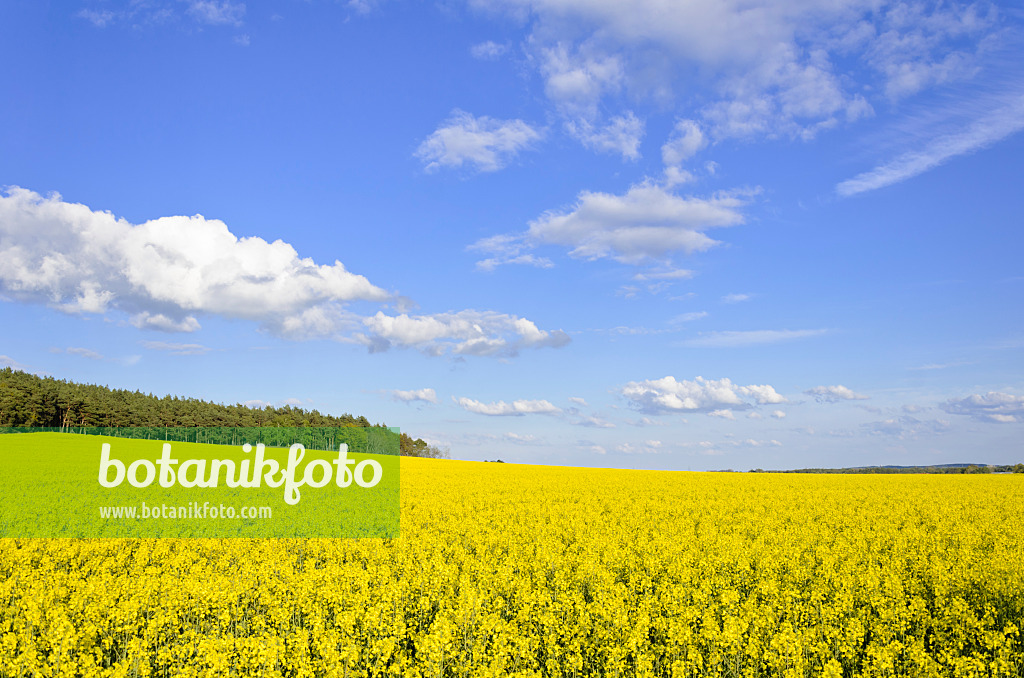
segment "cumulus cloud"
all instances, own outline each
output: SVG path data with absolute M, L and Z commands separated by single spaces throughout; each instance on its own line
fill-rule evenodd
M 730 226 L 743 223 L 744 219 L 738 209 L 746 203 L 747 196 L 735 193 L 720 193 L 709 198 L 681 197 L 653 184 L 646 183 L 634 186 L 623 195 L 584 191 L 578 197 L 577 203 L 568 211 L 546 213 L 530 223 L 527 237 L 530 242 L 568 246 L 572 256 L 591 260 L 607 257 L 626 263 L 640 263 L 646 260 L 661 260 L 675 252 L 690 253 L 704 251 L 719 244 L 703 232 L 711 228 Z
M 0 198 L 0 285 L 9 296 L 21 301 L 43 303 L 70 313 L 102 313 L 113 308 L 131 314 L 136 325 L 181 331 L 199 329 L 193 314 L 204 313 L 259 321 L 272 328 L 278 328 L 280 320 L 322 305 L 358 300 L 387 301 L 390 295 L 336 261 L 333 265 L 316 265 L 312 259 L 300 258 L 292 246 L 279 240 L 270 243 L 258 237 L 237 238 L 223 222 L 202 217 L 166 217 L 134 225 L 107 212 L 96 212 L 81 204 L 67 203 L 55 194 L 45 198 L 33 192 L 15 187 Z
M 222 221 L 196 216 L 159 218 L 136 226 L 107 212 L 94 211 L 84 205 L 65 202 L 56 193 L 46 198 L 17 186 L 0 195 L 0 290 L 16 301 L 45 304 L 69 314 L 124 312 L 135 327 L 172 332 L 193 332 L 200 329 L 199 316 L 210 315 L 256 321 L 266 330 L 291 339 L 328 338 L 364 344 L 373 352 L 395 346 L 417 348 L 429 354 L 511 356 L 524 347 L 560 347 L 570 342 L 566 332 L 541 330 L 528 319 L 512 315 L 476 310 L 417 315 L 388 315 L 381 310 L 369 318 L 356 315 L 345 306 L 354 301 L 393 302 L 397 297 L 345 268 L 339 260 L 327 266 L 299 256 L 292 246 L 280 240 L 235 236 Z
M 394 400 L 407 403 L 418 402 L 424 402 L 434 404 L 438 403 L 437 395 L 434 389 L 430 388 L 410 390 L 392 390 L 391 395 Z
M 540 70 L 545 79 L 545 87 L 548 97 L 554 101 L 565 114 L 578 119 L 593 120 L 598 117 L 598 103 L 604 95 L 618 91 L 622 86 L 625 76 L 622 62 L 619 56 L 591 50 L 585 45 L 574 49 L 562 41 L 551 46 L 539 48 L 538 59 Z
M 722 417 L 733 418 L 732 409 L 747 409 L 752 407 L 751 401 L 757 404 L 776 404 L 788 401 L 770 385 L 759 385 L 739 386 L 725 378 L 718 380 L 709 380 L 698 376 L 695 380 L 677 380 L 672 375 L 660 379 L 629 382 L 620 391 L 633 407 L 645 413 L 656 414 L 675 412 L 703 412 Z
M 470 167 L 483 172 L 496 171 L 507 165 L 519 152 L 530 147 L 542 138 L 542 132 L 521 120 L 499 120 L 484 116 L 476 117 L 464 111 L 455 110 L 444 123 L 420 144 L 414 155 L 424 163 L 426 171 L 431 172 L 444 168 Z
M 386 350 L 392 346 L 417 347 L 430 354 L 439 355 L 448 352 L 455 355 L 515 355 L 521 348 L 558 347 L 566 345 L 571 340 L 565 332 L 540 330 L 532 321 L 512 315 L 468 310 L 465 311 L 413 316 L 406 314 L 391 316 L 380 312 L 362 321 L 367 331 L 354 334 L 355 340 L 368 346 L 373 351 Z
M 678 166 L 691 158 L 707 145 L 707 141 L 698 122 L 688 119 L 678 120 L 674 127 L 670 137 L 661 148 L 663 162 L 667 166 Z
M 830 386 L 818 386 L 803 392 L 812 396 L 819 402 L 837 402 L 843 400 L 867 400 L 869 396 L 856 393 L 850 389 L 842 385 L 834 385 Z
M 490 416 L 522 416 L 528 414 L 559 414 L 562 410 L 546 400 L 517 400 L 511 403 L 500 401 L 487 403 L 463 397 L 457 399 L 453 398 L 458 405 L 469 412 Z
M 566 126 L 567 131 L 582 142 L 585 147 L 600 152 L 608 152 L 620 154 L 624 159 L 636 161 L 641 157 L 639 149 L 644 133 L 644 123 L 629 110 L 625 115 L 614 117 L 606 124 L 598 126 L 587 120 L 570 121 Z
M 1015 423 L 1024 421 L 1024 396 L 998 392 L 989 392 L 985 394 L 975 394 L 962 398 L 950 400 L 940 406 L 945 412 L 952 414 L 969 416 L 978 421 L 994 423 Z

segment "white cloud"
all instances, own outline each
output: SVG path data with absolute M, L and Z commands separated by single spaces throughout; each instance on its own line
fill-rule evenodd
M 773 387 L 766 385 L 750 385 L 739 388 L 739 392 L 747 396 L 752 396 L 758 404 L 779 404 L 788 402 L 786 398 L 776 392 Z
M 924 421 L 910 416 L 901 416 L 865 424 L 862 428 L 872 434 L 892 436 L 900 440 L 915 439 L 925 435 L 936 435 L 948 432 L 950 428 L 950 422 L 943 420 L 928 420 Z
M 502 234 L 485 238 L 466 247 L 470 251 L 481 251 L 489 253 L 495 256 L 476 262 L 476 268 L 481 271 L 490 272 L 501 265 L 512 264 L 528 265 L 540 268 L 551 268 L 555 265 L 548 258 L 538 257 L 530 253 L 524 253 L 530 246 L 521 235 L 512 235 Z
M 748 294 L 736 293 L 731 293 L 733 294 L 728 294 L 723 297 L 722 302 L 730 304 L 737 303 L 749 300 L 752 296 Z
M 427 171 L 432 172 L 442 168 L 472 167 L 480 171 L 489 172 L 498 170 L 506 165 L 521 151 L 530 147 L 542 138 L 542 132 L 521 120 L 498 120 L 485 116 L 475 117 L 469 113 L 456 109 L 444 123 L 420 144 L 415 154 L 424 164 Z
M 283 320 L 308 311 L 354 300 L 387 301 L 390 295 L 336 261 L 333 265 L 316 265 L 312 259 L 300 258 L 292 246 L 279 240 L 269 243 L 259 237 L 237 238 L 223 222 L 202 217 L 166 217 L 134 225 L 107 212 L 96 212 L 81 204 L 66 203 L 56 193 L 46 198 L 16 186 L 0 197 L 0 287 L 15 300 L 46 304 L 71 313 L 101 313 L 114 309 L 129 313 L 137 326 L 182 331 L 199 329 L 194 315 L 202 313 L 255 320 L 272 330 L 282 330 Z
M 624 78 L 623 66 L 618 55 L 598 53 L 589 54 L 587 48 L 573 50 L 564 43 L 559 42 L 552 46 L 541 48 L 538 56 L 547 94 L 565 114 L 577 119 L 592 120 L 598 118 L 598 103 L 605 94 L 616 92 L 621 88 Z
M 490 416 L 522 416 L 528 414 L 556 414 L 561 412 L 560 408 L 545 400 L 517 400 L 511 403 L 500 401 L 487 403 L 463 397 L 458 399 L 452 398 L 460 407 L 470 412 Z
M 979 421 L 997 423 L 1015 423 L 1024 421 L 1024 396 L 1015 395 L 1001 392 L 990 392 L 984 395 L 976 394 L 962 398 L 950 400 L 940 406 L 944 411 L 953 414 L 969 416 Z
M 152 350 L 166 351 L 174 355 L 203 355 L 213 350 L 206 346 L 195 343 L 172 343 L 160 341 L 143 341 L 142 344 L 145 348 Z
M 974 77 L 977 64 L 1000 27 L 993 3 L 898 2 L 893 0 L 837 0 L 833 2 L 807 2 L 803 0 L 723 0 L 665 4 L 664 0 L 637 0 L 627 3 L 611 3 L 606 0 L 470 0 L 471 6 L 507 10 L 519 22 L 529 22 L 530 35 L 524 46 L 545 82 L 546 95 L 564 115 L 594 120 L 598 111 L 648 98 L 663 106 L 703 99 L 702 123 L 714 138 L 766 136 L 812 137 L 821 130 L 873 113 L 865 95 L 898 99 L 928 87 Z M 869 64 L 867 69 L 850 68 L 853 63 Z M 711 84 L 700 91 L 693 82 Z
M 771 414 L 771 416 L 777 419 L 782 419 L 786 417 L 786 412 L 781 410 L 774 410 Z
M 141 329 L 153 329 L 168 332 L 180 332 L 184 333 L 193 332 L 202 328 L 195 316 L 186 316 L 179 319 L 171 318 L 161 313 L 154 314 L 147 311 L 131 316 L 130 323 Z
M 974 40 L 988 32 L 995 22 L 996 11 L 983 12 L 986 3 L 973 3 L 969 5 L 952 4 L 938 10 L 923 3 L 895 3 L 881 12 L 876 25 L 865 28 L 865 53 L 867 60 L 885 79 L 884 91 L 891 100 L 903 99 L 931 86 L 971 77 L 977 67 L 976 55 L 969 48 Z M 995 10 L 990 4 L 986 9 Z M 953 49 L 952 43 L 960 43 Z
M 709 416 L 717 417 L 730 420 L 735 420 L 735 415 L 731 410 L 727 409 L 721 409 L 717 410 L 714 410 L 708 413 Z
M 67 354 L 76 355 L 93 360 L 102 360 L 105 356 L 95 351 L 90 349 L 79 347 L 70 347 L 64 350 Z
M 246 4 L 229 0 L 189 0 L 187 13 L 200 22 L 213 25 L 241 25 L 246 9 Z
M 697 312 L 690 312 L 679 315 L 669 320 L 670 324 L 681 324 L 691 322 L 702 319 L 708 316 L 707 311 L 701 311 Z
M 616 428 L 615 424 L 597 416 L 584 416 L 571 422 L 576 425 L 593 428 L 600 428 L 605 429 Z
M 253 399 L 242 402 L 241 404 L 246 407 L 260 409 L 264 409 L 268 407 L 272 407 L 272 403 L 259 399 Z
M 569 397 L 568 400 L 573 403 L 582 406 L 587 407 L 588 405 L 587 401 L 581 397 Z
M 474 58 L 482 60 L 496 60 L 505 54 L 508 48 L 507 45 L 497 43 L 493 41 L 485 41 L 485 42 L 473 45 L 470 49 L 470 53 Z
M 812 330 L 764 330 L 742 331 L 722 331 L 703 334 L 697 338 L 684 341 L 683 345 L 691 347 L 739 347 L 768 344 L 796 340 L 824 335 L 829 331 L 825 329 L 814 329 Z
M 509 432 L 502 436 L 503 439 L 509 442 L 520 445 L 535 445 L 541 442 L 537 436 L 530 434 L 518 434 L 513 432 Z
M 376 351 L 386 350 L 393 345 L 404 347 L 416 347 L 432 355 L 439 355 L 449 352 L 455 355 L 515 355 L 521 348 L 558 347 L 566 345 L 571 340 L 565 332 L 540 330 L 534 323 L 524 318 L 505 314 L 467 310 L 465 311 L 413 316 L 406 314 L 390 316 L 380 312 L 361 321 L 369 333 L 354 333 L 354 339 Z
M 29 371 L 29 367 L 21 363 L 6 355 L 0 355 L 0 367 L 9 367 L 14 370 L 27 372 Z
M 868 396 L 856 393 L 847 387 L 840 385 L 833 385 L 831 386 L 818 386 L 803 392 L 806 394 L 814 396 L 817 401 L 822 402 L 837 402 L 841 400 L 864 400 L 870 398 Z
M 78 12 L 77 16 L 86 19 L 95 26 L 99 28 L 103 28 L 111 24 L 119 16 L 110 10 L 101 10 L 83 9 Z
M 597 126 L 586 120 L 569 121 L 566 126 L 567 131 L 582 142 L 585 147 L 600 152 L 618 153 L 625 159 L 636 161 L 641 157 L 639 149 L 644 133 L 644 124 L 632 111 L 627 111 L 625 115 L 614 117 L 604 126 Z
M 684 119 L 677 122 L 669 138 L 661 149 L 663 163 L 668 167 L 680 167 L 683 163 L 691 158 L 707 145 L 707 141 L 698 122 L 688 119 Z
M 554 267 L 554 263 L 550 259 L 543 257 L 538 257 L 532 254 L 523 254 L 505 258 L 499 257 L 493 257 L 478 261 L 475 265 L 478 270 L 490 272 L 501 265 L 511 264 L 515 264 L 531 266 L 546 269 Z
M 417 316 L 390 316 L 381 311 L 370 317 L 361 317 L 347 310 L 345 304 L 354 301 L 407 303 L 369 282 L 365 277 L 349 272 L 339 260 L 332 265 L 319 265 L 309 258 L 300 258 L 292 246 L 280 240 L 270 243 L 258 237 L 237 238 L 223 222 L 202 217 L 166 217 L 134 225 L 107 212 L 98 212 L 80 204 L 66 203 L 56 194 L 46 198 L 17 186 L 0 195 L 0 289 L 16 301 L 45 304 L 68 313 L 126 312 L 135 327 L 173 332 L 192 332 L 201 328 L 196 316 L 205 314 L 256 321 L 272 333 L 293 339 L 328 338 L 363 344 L 376 351 L 393 346 L 416 347 L 429 354 L 487 355 L 508 356 L 525 347 L 564 346 L 570 339 L 563 331 L 543 331 L 527 318 L 493 312 L 469 310 Z
M 692 381 L 684 380 L 680 381 L 669 375 L 660 379 L 628 383 L 620 391 L 634 407 L 645 413 L 654 414 L 673 412 L 705 412 L 720 416 L 731 418 L 732 412 L 727 415 L 722 412 L 733 409 L 747 409 L 752 405 L 745 399 L 751 399 L 760 404 L 788 402 L 769 385 L 738 386 L 726 378 L 719 380 L 709 380 L 699 377 Z
M 638 444 L 627 442 L 616 446 L 615 451 L 625 454 L 657 454 L 663 452 L 664 444 L 659 440 L 648 440 Z
M 590 259 L 610 257 L 625 263 L 640 263 L 648 259 L 660 260 L 675 252 L 693 253 L 709 249 L 718 243 L 703 232 L 709 228 L 738 225 L 745 220 L 738 210 L 746 201 L 747 196 L 739 193 L 720 193 L 710 198 L 680 197 L 650 183 L 635 185 L 623 196 L 584 190 L 571 210 L 564 212 L 548 212 L 530 223 L 526 239 L 537 244 L 555 244 L 570 247 L 572 256 Z
M 473 243 L 467 249 L 491 253 L 495 256 L 478 263 L 478 267 L 489 270 L 502 263 L 513 263 L 526 252 L 541 245 L 559 245 L 569 247 L 571 256 L 593 260 L 609 257 L 626 264 L 661 263 L 666 268 L 638 274 L 636 279 L 670 281 L 690 277 L 692 272 L 670 266 L 670 255 L 679 252 L 690 254 L 706 250 L 721 244 L 704 233 L 708 229 L 742 224 L 745 220 L 740 210 L 760 189 L 748 189 L 718 192 L 709 197 L 680 196 L 651 181 L 632 186 L 624 195 L 585 191 L 580 193 L 575 204 L 569 209 L 546 212 L 531 222 L 526 232 L 490 236 Z M 535 260 L 531 257 L 522 262 L 547 267 L 552 263 L 546 259 Z M 632 297 L 638 289 L 626 287 L 623 292 Z
M 427 403 L 438 404 L 438 399 L 435 390 L 431 388 L 423 388 L 425 389 L 407 390 L 392 390 L 391 393 L 393 399 L 397 401 L 409 403 L 418 401 Z
M 965 130 L 941 136 L 928 142 L 923 149 L 909 152 L 875 168 L 838 184 L 835 189 L 840 196 L 847 197 L 888 186 L 911 178 L 936 167 L 957 156 L 969 154 L 982 149 L 1024 129 L 1024 95 L 1018 95 L 1010 101 L 972 122 Z
M 673 281 L 692 278 L 694 274 L 692 270 L 668 268 L 670 269 L 647 271 L 642 273 L 638 273 L 633 276 L 634 280 L 639 281 L 658 280 Z

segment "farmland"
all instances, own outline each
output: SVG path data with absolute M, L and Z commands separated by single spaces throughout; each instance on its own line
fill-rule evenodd
M 1024 674 L 1024 645 L 1019 627 L 1024 616 L 1024 488 L 1020 475 L 948 476 L 805 476 L 770 474 L 702 474 L 543 467 L 402 458 L 402 537 L 395 539 L 91 539 L 5 539 L 0 542 L 0 675 L 5 676 L 628 676 L 1019 676 Z

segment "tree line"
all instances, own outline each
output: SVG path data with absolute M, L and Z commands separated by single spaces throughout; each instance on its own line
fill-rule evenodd
M 279 407 L 266 406 L 261 408 L 239 404 L 225 405 L 197 399 L 166 395 L 161 398 L 152 394 L 42 377 L 7 367 L 0 371 L 0 427 L 36 427 L 64 430 L 100 428 L 139 429 L 168 428 L 203 428 L 318 427 L 323 428 L 384 426 L 380 424 L 373 425 L 363 416 L 347 414 L 336 416 L 286 405 Z M 401 433 L 399 447 L 401 456 L 448 457 L 447 451 Z
M 810 468 L 780 471 L 770 471 L 774 473 L 866 474 L 978 474 L 1001 473 L 1024 473 L 1024 464 L 1018 463 L 1013 465 L 960 464 L 955 464 L 932 466 L 885 466 L 863 467 L 833 469 L 825 468 Z M 754 469 L 750 472 L 759 473 L 766 472 L 762 469 Z

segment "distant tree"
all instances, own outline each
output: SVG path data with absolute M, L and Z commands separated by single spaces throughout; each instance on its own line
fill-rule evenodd
M 448 449 L 430 445 L 425 441 L 421 439 L 414 439 L 403 432 L 400 436 L 399 447 L 401 456 L 405 456 L 437 459 L 442 458 L 450 458 L 450 453 Z

